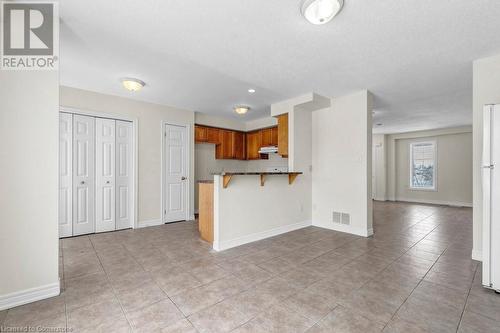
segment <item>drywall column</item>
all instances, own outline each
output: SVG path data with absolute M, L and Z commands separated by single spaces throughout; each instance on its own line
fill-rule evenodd
M 481 171 L 483 120 L 483 106 L 486 104 L 500 104 L 500 54 L 492 57 L 475 60 L 473 66 L 473 243 L 472 258 L 476 260 L 481 260 L 482 254 L 482 211 L 483 207 L 482 202 L 482 178 Z
M 373 233 L 372 220 L 372 191 L 371 187 L 372 159 L 372 98 L 370 93 L 365 90 L 351 95 L 332 99 L 332 106 L 313 112 L 312 121 L 312 206 L 312 215 L 313 225 L 363 236 L 368 236 Z M 350 214 L 350 225 L 334 223 L 332 216 L 334 211 Z
M 0 219 L 0 266 L 2 270 L 0 277 L 0 310 L 44 298 L 59 294 L 58 263 L 58 200 L 59 92 L 58 71 L 50 70 L 23 71 L 19 70 L 0 70 L 0 148 L 0 196 L 1 200 Z

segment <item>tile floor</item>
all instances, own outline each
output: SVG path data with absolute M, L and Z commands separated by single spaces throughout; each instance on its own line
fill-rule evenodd
M 62 240 L 60 262 L 63 291 L 61 296 L 0 312 L 2 327 L 27 326 L 67 327 L 76 332 L 291 332 L 500 332 L 500 296 L 480 286 L 480 263 L 470 260 L 472 236 L 471 209 L 430 206 L 401 203 L 374 203 L 375 235 L 369 239 L 311 227 L 218 253 L 211 251 L 208 245 L 198 239 L 196 222 L 187 222 L 135 230 L 86 236 Z

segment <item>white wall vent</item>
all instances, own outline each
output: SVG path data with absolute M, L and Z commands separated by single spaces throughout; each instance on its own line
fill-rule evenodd
M 332 222 L 337 224 L 350 225 L 350 214 L 346 213 L 333 211 L 332 214 Z
M 342 213 L 341 222 L 341 224 L 348 225 L 350 225 L 350 214 L 346 213 Z
M 342 217 L 342 213 L 334 211 L 333 210 L 332 217 L 332 222 L 335 223 L 341 223 Z

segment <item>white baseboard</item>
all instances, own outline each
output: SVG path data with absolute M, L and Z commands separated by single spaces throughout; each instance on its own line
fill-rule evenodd
M 397 198 L 396 201 L 405 202 L 410 202 L 427 204 L 442 205 L 452 206 L 461 207 L 473 207 L 472 203 L 461 202 L 453 201 L 432 200 L 423 199 L 403 198 Z
M 371 228 L 367 229 L 354 227 L 350 225 L 346 225 L 335 223 L 330 223 L 327 225 L 319 223 L 315 223 L 313 222 L 312 226 L 316 226 L 318 227 L 336 231 L 352 234 L 364 237 L 368 237 L 373 235 L 373 228 Z
M 5 295 L 0 295 L 0 311 L 22 305 L 41 300 L 52 297 L 58 296 L 60 293 L 60 285 L 59 280 L 58 282 L 38 287 L 28 289 L 12 293 Z
M 264 231 L 251 234 L 230 240 L 219 242 L 214 241 L 213 245 L 213 249 L 217 251 L 221 251 L 249 243 L 257 241 L 279 235 L 285 233 L 311 226 L 311 220 L 307 220 L 302 222 L 297 223 L 278 227 Z
M 164 223 L 160 220 L 162 219 L 155 219 L 151 220 L 139 221 L 138 226 L 138 228 L 142 228 L 146 227 L 157 226 L 162 224 Z
M 482 251 L 478 251 L 473 249 L 472 252 L 472 259 L 478 261 L 482 261 Z

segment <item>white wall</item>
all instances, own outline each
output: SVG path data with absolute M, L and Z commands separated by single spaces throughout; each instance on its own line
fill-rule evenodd
M 481 261 L 482 253 L 482 191 L 481 186 L 482 182 L 481 171 L 483 120 L 483 106 L 486 104 L 500 104 L 500 54 L 492 57 L 475 60 L 473 66 L 473 247 L 472 258 Z
M 66 87 L 61 87 L 60 105 L 62 106 L 94 111 L 118 116 L 122 115 L 138 119 L 138 167 L 139 171 L 138 178 L 138 219 L 140 225 L 149 225 L 161 223 L 161 149 L 163 137 L 162 121 L 171 122 L 175 124 L 185 124 L 189 126 L 191 133 L 194 133 L 194 112 L 161 105 L 153 104 L 125 98 Z M 190 171 L 189 178 L 194 180 L 194 140 L 191 134 L 191 141 Z M 195 182 L 190 181 L 190 215 L 194 215 L 194 190 Z
M 472 206 L 472 128 L 468 127 L 464 128 L 458 128 L 454 131 L 449 129 L 444 131 L 432 131 L 407 133 L 404 135 L 398 135 L 398 139 L 394 139 L 392 135 L 390 140 L 395 140 L 395 152 L 396 174 L 394 175 L 396 179 L 396 200 L 401 201 L 419 202 L 435 204 L 445 204 L 461 206 Z M 435 191 L 414 190 L 410 189 L 409 183 L 410 175 L 410 160 L 409 145 L 411 143 L 420 141 L 435 141 L 437 145 L 437 187 Z
M 58 71 L 0 71 L 0 139 L 0 200 L 1 204 L 0 219 L 0 310 L 27 302 L 59 294 L 58 265 L 58 157 L 59 131 L 58 108 L 59 104 Z M 29 292 L 17 299 L 24 292 Z M 38 295 L 31 293 L 37 291 Z
M 366 90 L 354 94 L 332 99 L 331 107 L 314 112 L 312 118 L 312 217 L 313 225 L 365 236 L 372 234 L 372 206 L 371 173 L 372 153 L 371 94 Z M 332 211 L 350 213 L 352 225 L 348 226 L 332 223 Z

